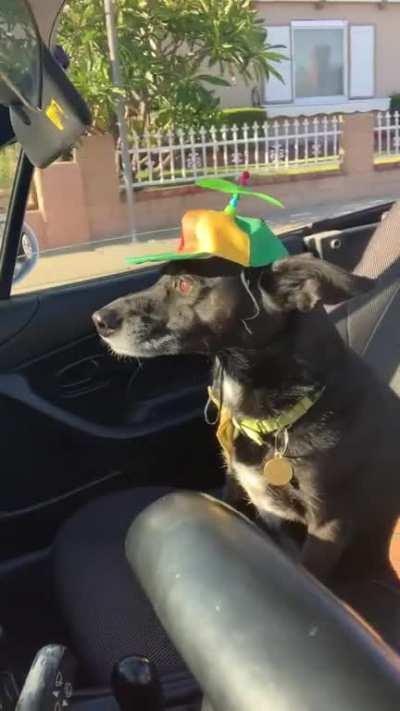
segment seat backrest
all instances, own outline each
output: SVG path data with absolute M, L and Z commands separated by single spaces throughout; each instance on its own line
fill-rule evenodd
M 378 278 L 389 273 L 395 276 L 400 276 L 400 201 L 393 206 L 388 214 L 384 218 L 371 236 L 366 248 L 358 264 L 353 273 L 372 278 Z
M 330 314 L 347 345 L 361 355 L 375 370 L 378 374 L 396 393 L 400 395 L 400 202 L 395 204 L 391 210 L 374 232 L 360 261 L 354 270 L 356 274 L 376 279 L 376 286 L 368 293 L 342 304 Z

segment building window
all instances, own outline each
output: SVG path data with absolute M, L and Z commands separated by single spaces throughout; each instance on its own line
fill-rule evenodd
M 267 27 L 269 44 L 283 46 L 285 58 L 278 67 L 283 79 L 283 83 L 271 76 L 265 84 L 265 99 L 268 106 L 291 105 L 308 112 L 313 106 L 319 109 L 336 106 L 341 112 L 346 104 L 350 104 L 351 100 L 367 100 L 387 103 L 387 98 L 375 99 L 375 34 L 373 25 L 353 25 L 344 20 L 339 21 L 306 20 L 308 21 L 294 21 L 287 25 L 273 26 Z M 373 108 L 385 109 L 377 105 Z
M 344 98 L 347 94 L 346 79 L 348 70 L 346 46 L 347 42 L 347 28 L 345 23 L 315 22 L 311 23 L 292 23 L 292 37 L 294 65 L 293 69 L 294 91 L 294 97 L 296 101 L 306 103 L 330 100 L 336 101 Z

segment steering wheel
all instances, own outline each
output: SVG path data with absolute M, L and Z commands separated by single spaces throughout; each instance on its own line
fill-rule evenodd
M 126 549 L 128 561 L 139 578 L 163 625 L 203 690 L 206 698 L 205 708 L 215 711 L 369 711 L 394 711 L 400 704 L 400 658 L 365 624 L 324 587 L 288 558 L 248 520 L 225 505 L 205 495 L 183 492 L 170 495 L 154 503 L 134 521 L 127 536 Z

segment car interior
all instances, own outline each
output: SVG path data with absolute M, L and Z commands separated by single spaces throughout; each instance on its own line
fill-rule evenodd
M 9 296 L 33 168 L 49 165 L 87 129 L 90 119 L 86 104 L 54 61 L 49 48 L 62 0 L 36 0 L 31 5 L 42 39 L 42 106 L 55 96 L 58 103 L 68 107 L 68 124 L 62 137 L 50 130 L 42 112 L 16 97 L 0 71 L 0 149 L 17 141 L 21 152 L 0 249 L 0 389 L 2 485 L 0 521 L 0 709 L 94 711 L 184 709 L 206 708 L 215 711 L 278 709 L 395 709 L 400 700 L 399 633 L 400 598 L 397 590 L 370 590 L 364 615 L 371 628 L 313 580 L 293 567 L 253 525 L 219 502 L 225 475 L 213 428 L 203 418 L 211 363 L 199 356 L 164 357 L 144 361 L 115 359 L 100 342 L 90 317 L 94 311 L 117 297 L 140 290 L 157 280 L 159 269 L 152 267 L 27 294 Z M 301 227 L 281 235 L 291 255 L 310 252 L 358 274 L 376 279 L 374 290 L 330 310 L 330 315 L 347 344 L 363 357 L 395 392 L 400 394 L 399 316 L 400 312 L 400 204 L 387 203 Z M 171 582 L 171 572 L 177 560 L 186 573 L 180 587 Z

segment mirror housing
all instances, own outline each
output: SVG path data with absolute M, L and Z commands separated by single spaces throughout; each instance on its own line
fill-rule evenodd
M 66 75 L 59 63 L 44 44 L 40 36 L 32 13 L 26 0 L 2 0 L 0 7 L 0 27 L 3 31 L 0 35 L 0 104 L 9 108 L 10 120 L 15 137 L 34 166 L 42 168 L 46 167 L 73 146 L 90 125 L 91 119 L 89 109 Z
M 30 160 L 36 167 L 43 168 L 47 166 L 72 147 L 90 126 L 91 118 L 89 110 L 85 102 L 69 80 L 61 67 L 55 60 L 48 49 L 43 45 L 42 51 L 43 61 L 42 86 L 42 109 L 38 110 L 20 105 L 14 105 L 10 107 L 10 119 L 16 137 Z

